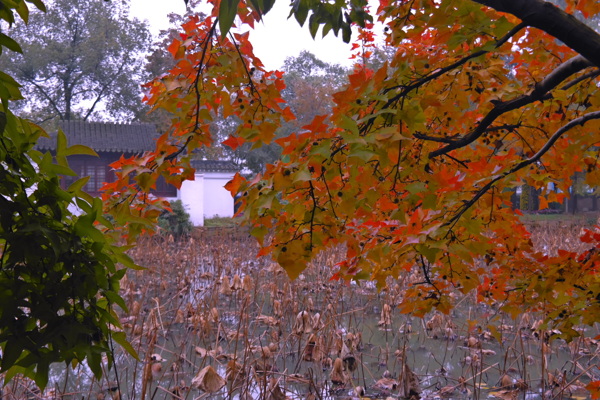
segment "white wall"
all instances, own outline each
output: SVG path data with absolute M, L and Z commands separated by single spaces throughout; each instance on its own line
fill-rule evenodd
M 194 182 L 188 180 L 184 181 L 178 193 L 177 199 L 181 200 L 185 210 L 190 216 L 190 220 L 194 226 L 204 226 L 204 193 L 205 189 L 204 184 L 204 178 L 203 174 L 196 173 Z
M 232 217 L 234 214 L 234 200 L 229 191 L 224 188 L 224 185 L 233 178 L 234 173 L 224 172 L 204 172 L 204 218 L 211 218 L 215 216 L 224 217 Z
M 195 181 L 184 181 L 178 193 L 176 198 L 165 198 L 169 201 L 181 200 L 185 210 L 190 216 L 190 220 L 194 226 L 204 226 L 204 218 L 211 218 L 216 216 L 223 217 L 232 217 L 234 214 L 234 200 L 229 191 L 224 188 L 224 185 L 233 178 L 234 173 L 214 172 L 203 172 L 195 174 Z M 71 203 L 69 210 L 76 215 L 80 215 L 83 212 Z
M 204 218 L 211 218 L 215 216 L 224 217 L 232 217 L 234 214 L 234 200 L 229 191 L 224 188 L 224 185 L 233 178 L 234 173 L 214 172 L 200 172 L 195 174 L 195 181 L 184 181 L 176 199 L 167 199 L 170 200 L 181 200 L 185 210 L 189 213 L 191 222 L 196 226 L 204 226 Z

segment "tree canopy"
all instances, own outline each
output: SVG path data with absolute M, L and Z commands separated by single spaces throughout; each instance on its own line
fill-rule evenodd
M 578 334 L 573 328 L 578 323 L 594 324 L 600 314 L 597 245 L 600 234 L 593 230 L 582 235 L 591 250 L 579 255 L 561 251 L 556 255 L 535 252 L 527 228 L 511 205 L 510 196 L 518 186 L 529 185 L 541 192 L 541 206 L 565 199 L 574 172 L 586 170 L 586 183 L 594 187 L 599 183 L 598 154 L 600 108 L 597 77 L 600 73 L 600 34 L 573 16 L 592 17 L 600 12 L 600 3 L 593 1 L 566 1 L 562 8 L 541 0 L 431 1 L 381 0 L 370 15 L 366 1 L 352 0 L 335 4 L 300 0 L 292 5 L 291 14 L 313 34 L 333 32 L 348 40 L 355 29 L 354 48 L 357 62 L 345 86 L 334 94 L 332 112 L 316 116 L 293 134 L 276 140 L 283 149 L 281 160 L 267 166 L 265 173 L 248 180 L 237 175 L 227 187 L 242 196 L 242 214 L 263 246 L 262 254 L 270 254 L 294 277 L 299 275 L 317 252 L 332 246 L 345 245 L 346 259 L 334 267 L 341 279 L 371 279 L 384 286 L 388 277 L 401 279 L 415 273 L 419 281 L 405 295 L 401 310 L 421 316 L 435 308 L 447 313 L 453 306 L 451 292 L 476 292 L 479 300 L 497 305 L 514 316 L 526 309 L 546 311 L 547 324 L 562 330 L 561 336 L 568 339 Z M 281 95 L 285 88 L 282 72 L 266 70 L 252 52 L 251 34 L 239 28 L 252 27 L 273 4 L 269 1 L 213 2 L 214 10 L 207 19 L 190 18 L 169 48 L 177 63 L 168 75 L 150 83 L 148 101 L 153 107 L 168 109 L 174 116 L 171 129 L 158 143 L 157 153 L 144 160 L 128 161 L 128 168 L 136 163 L 150 175 L 164 173 L 174 182 L 188 171 L 186 156 L 176 165 L 173 155 L 207 142 L 212 110 L 221 110 L 224 116 L 234 115 L 243 122 L 224 143 L 234 148 L 248 142 L 255 148 L 274 141 L 277 128 L 296 117 Z M 367 62 L 377 48 L 376 26 L 383 26 L 383 42 L 392 56 L 374 71 Z M 128 183 L 126 174 L 114 189 Z
M 47 4 L 47 12 L 33 11 L 26 22 L 17 20 L 7 32 L 19 43 L 22 52 L 8 52 L 2 57 L 0 68 L 8 72 L 21 84 L 25 100 L 20 102 L 21 114 L 28 115 L 38 122 L 54 118 L 65 120 L 76 119 L 88 120 L 109 119 L 117 121 L 130 121 L 139 117 L 146 111 L 143 106 L 140 85 L 149 77 L 143 73 L 144 52 L 148 51 L 150 36 L 147 26 L 138 20 L 129 18 L 126 7 L 115 4 L 77 0 L 53 0 Z

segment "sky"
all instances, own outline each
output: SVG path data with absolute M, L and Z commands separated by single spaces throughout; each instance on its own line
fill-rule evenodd
M 317 39 L 313 40 L 306 25 L 302 29 L 293 17 L 288 20 L 289 8 L 289 2 L 281 0 L 276 2 L 274 7 L 265 17 L 262 24 L 257 25 L 254 31 L 249 35 L 253 44 L 255 53 L 263 62 L 267 69 L 277 69 L 282 67 L 285 58 L 297 56 L 303 50 L 307 50 L 313 53 L 320 59 L 327 62 L 350 66 L 350 45 L 343 42 L 341 38 L 330 34 L 322 40 L 317 34 Z M 185 13 L 185 5 L 183 0 L 166 1 L 162 0 L 131 0 L 131 16 L 148 21 L 153 34 L 157 34 L 160 30 L 168 27 L 168 21 L 167 14 L 171 12 Z

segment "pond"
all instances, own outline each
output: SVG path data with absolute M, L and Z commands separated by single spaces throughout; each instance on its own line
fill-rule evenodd
M 596 330 L 588 330 L 582 338 L 568 345 L 560 340 L 543 340 L 553 334 L 539 329 L 539 315 L 524 314 L 515 321 L 492 308 L 477 304 L 471 295 L 453 299 L 457 306 L 449 316 L 434 312 L 422 319 L 400 314 L 397 308 L 405 288 L 398 282 L 391 282 L 388 289 L 379 293 L 369 281 L 355 285 L 329 280 L 339 256 L 335 251 L 324 254 L 298 279 L 291 282 L 280 268 L 266 258 L 255 259 L 255 243 L 239 230 L 218 230 L 175 243 L 158 237 L 145 239 L 134 251 L 133 257 L 148 270 L 140 272 L 131 271 L 122 285 L 122 292 L 130 311 L 121 317 L 122 324 L 139 356 L 139 362 L 115 348 L 115 365 L 107 366 L 104 378 L 97 382 L 84 364 L 71 371 L 60 365 L 54 366 L 49 388 L 42 394 L 27 380 L 16 380 L 4 388 L 2 398 L 116 399 L 347 399 L 351 398 L 412 399 L 489 399 L 586 398 L 588 394 L 584 387 L 591 379 L 599 379 Z

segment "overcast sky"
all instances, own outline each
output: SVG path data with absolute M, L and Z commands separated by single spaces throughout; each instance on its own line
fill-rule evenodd
M 350 53 L 350 45 L 343 43 L 341 37 L 336 37 L 331 34 L 324 39 L 317 35 L 317 40 L 313 40 L 306 25 L 301 29 L 295 19 L 288 20 L 289 6 L 289 1 L 280 0 L 275 3 L 275 7 L 268 13 L 263 22 L 250 35 L 254 48 L 255 53 L 263 62 L 267 69 L 276 69 L 281 67 L 286 57 L 295 56 L 305 49 L 315 54 L 318 58 L 331 63 L 337 63 L 345 65 L 352 65 L 349 59 Z M 185 9 L 183 0 L 170 1 L 158 0 L 131 0 L 131 15 L 141 19 L 145 19 L 149 21 L 153 34 L 157 34 L 159 30 L 168 27 L 167 14 L 171 12 L 183 13 Z

